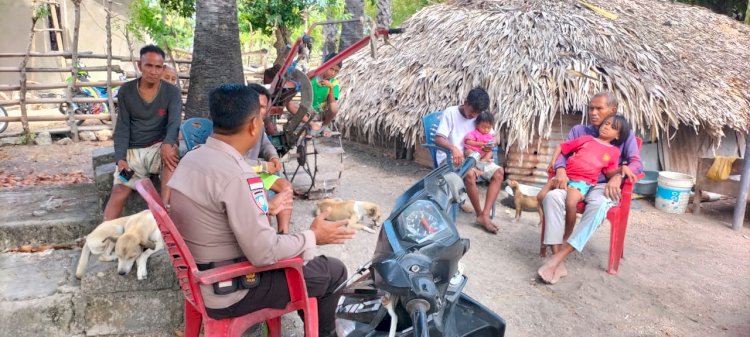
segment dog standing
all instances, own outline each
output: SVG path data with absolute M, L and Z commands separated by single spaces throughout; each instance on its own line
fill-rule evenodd
M 513 191 L 514 203 L 516 212 L 514 221 L 519 221 L 523 210 L 526 209 L 526 210 L 535 209 L 538 211 L 540 218 L 540 224 L 543 218 L 543 210 L 536 197 L 528 196 L 523 194 L 520 189 L 518 182 L 514 180 L 508 180 L 507 183 Z
M 117 259 L 112 253 L 115 247 L 115 242 L 120 235 L 124 232 L 124 226 L 130 217 L 128 216 L 103 222 L 99 225 L 90 233 L 85 238 L 85 243 L 82 249 L 81 255 L 79 259 L 75 275 L 79 279 L 81 279 L 86 269 L 91 254 L 99 255 L 99 261 L 103 261 L 108 262 Z
M 137 280 L 145 280 L 147 276 L 147 259 L 154 253 L 164 248 L 164 243 L 155 219 L 150 210 L 145 210 L 130 217 L 124 226 L 124 232 L 117 240 L 115 246 L 115 254 L 118 259 L 118 274 L 125 275 L 129 273 L 134 263 L 137 265 Z
M 331 212 L 326 220 L 333 221 L 348 220 L 347 227 L 354 229 L 361 229 L 370 233 L 376 233 L 372 228 L 358 222 L 368 216 L 373 222 L 373 227 L 378 227 L 381 216 L 380 208 L 377 204 L 370 202 L 349 200 L 338 199 L 325 199 L 317 203 L 317 208 L 314 214 L 317 216 L 327 208 L 331 207 Z

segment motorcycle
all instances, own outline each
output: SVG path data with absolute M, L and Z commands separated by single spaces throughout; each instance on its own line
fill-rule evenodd
M 0 122 L 0 133 L 4 132 L 7 128 L 8 126 L 8 122 Z M 0 105 L 0 117 L 6 117 L 8 116 L 7 112 L 2 105 L 1 107 Z
M 405 337 L 445 336 L 502 337 L 505 331 L 505 320 L 461 291 L 469 280 L 463 273 L 459 261 L 470 247 L 469 240 L 460 237 L 454 221 L 456 207 L 467 199 L 463 178 L 468 171 L 475 166 L 478 155 L 469 157 L 457 170 L 448 165 L 435 169 L 404 192 L 397 200 L 393 211 L 383 224 L 377 242 L 373 259 L 358 269 L 345 285 L 336 315 L 336 331 L 338 336 L 357 337 L 394 336 Z
M 69 109 L 72 109 L 74 114 L 110 114 L 107 102 L 83 103 L 74 102 L 69 106 L 69 102 L 64 102 L 59 105 L 58 109 L 63 115 L 67 115 Z M 73 93 L 73 98 L 107 98 L 108 93 L 106 87 L 79 87 Z M 81 70 L 76 74 L 79 82 L 90 82 L 90 77 L 87 71 Z M 115 87 L 112 87 L 112 96 L 116 97 L 119 90 L 119 86 Z M 120 72 L 119 80 L 126 80 L 125 74 Z M 111 120 L 100 119 L 101 123 L 106 124 L 110 124 Z M 83 124 L 84 120 L 77 120 L 76 123 L 79 126 Z M 117 103 L 115 103 L 115 108 L 117 107 Z

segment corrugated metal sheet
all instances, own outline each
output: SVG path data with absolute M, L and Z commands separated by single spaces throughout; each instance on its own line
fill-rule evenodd
M 548 176 L 546 170 L 552 159 L 555 149 L 565 138 L 572 127 L 580 123 L 582 118 L 582 114 L 567 114 L 562 116 L 562 122 L 557 124 L 553 129 L 548 138 L 537 138 L 524 150 L 520 150 L 517 145 L 511 146 L 508 152 L 506 163 L 506 178 L 515 180 L 524 184 L 539 186 L 543 186 L 547 181 Z

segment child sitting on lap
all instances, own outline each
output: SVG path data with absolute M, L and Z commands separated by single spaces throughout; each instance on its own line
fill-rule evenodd
M 476 151 L 480 154 L 480 159 L 475 167 L 481 171 L 481 176 L 488 181 L 499 167 L 494 161 L 494 156 L 495 136 L 493 128 L 494 122 L 494 116 L 487 112 L 482 112 L 477 117 L 475 121 L 476 129 L 468 133 L 464 138 L 464 150 L 466 158 Z

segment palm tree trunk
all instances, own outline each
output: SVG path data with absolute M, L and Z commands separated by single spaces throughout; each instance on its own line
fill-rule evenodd
M 241 55 L 236 1 L 212 0 L 201 0 L 196 2 L 196 24 L 194 36 L 194 47 L 190 73 L 190 82 L 185 112 L 186 118 L 204 116 L 209 116 L 208 93 L 220 84 L 227 83 L 245 83 Z
M 342 51 L 362 38 L 363 25 L 361 21 L 343 23 L 339 47 L 338 51 Z M 364 0 L 345 0 L 345 12 L 350 14 L 352 19 L 360 19 L 364 14 Z
M 338 31 L 338 24 L 332 24 L 330 25 L 323 25 L 322 29 L 324 37 L 323 53 L 323 57 L 331 53 L 336 52 L 336 39 Z M 326 14 L 326 20 L 329 21 L 336 20 L 336 19 L 330 9 Z
M 377 10 L 377 14 L 376 18 L 377 26 L 382 27 L 390 27 L 392 23 L 392 13 L 391 9 L 392 1 L 390 0 L 378 0 L 376 6 Z
M 744 22 L 746 24 L 750 24 L 750 0 L 748 0 L 748 2 L 745 15 Z
M 274 43 L 274 48 L 276 49 L 277 55 L 274 64 L 282 64 L 287 56 L 289 51 L 288 48 L 290 45 L 290 37 L 291 33 L 286 27 L 282 26 L 278 26 L 274 31 L 274 35 L 276 39 Z

